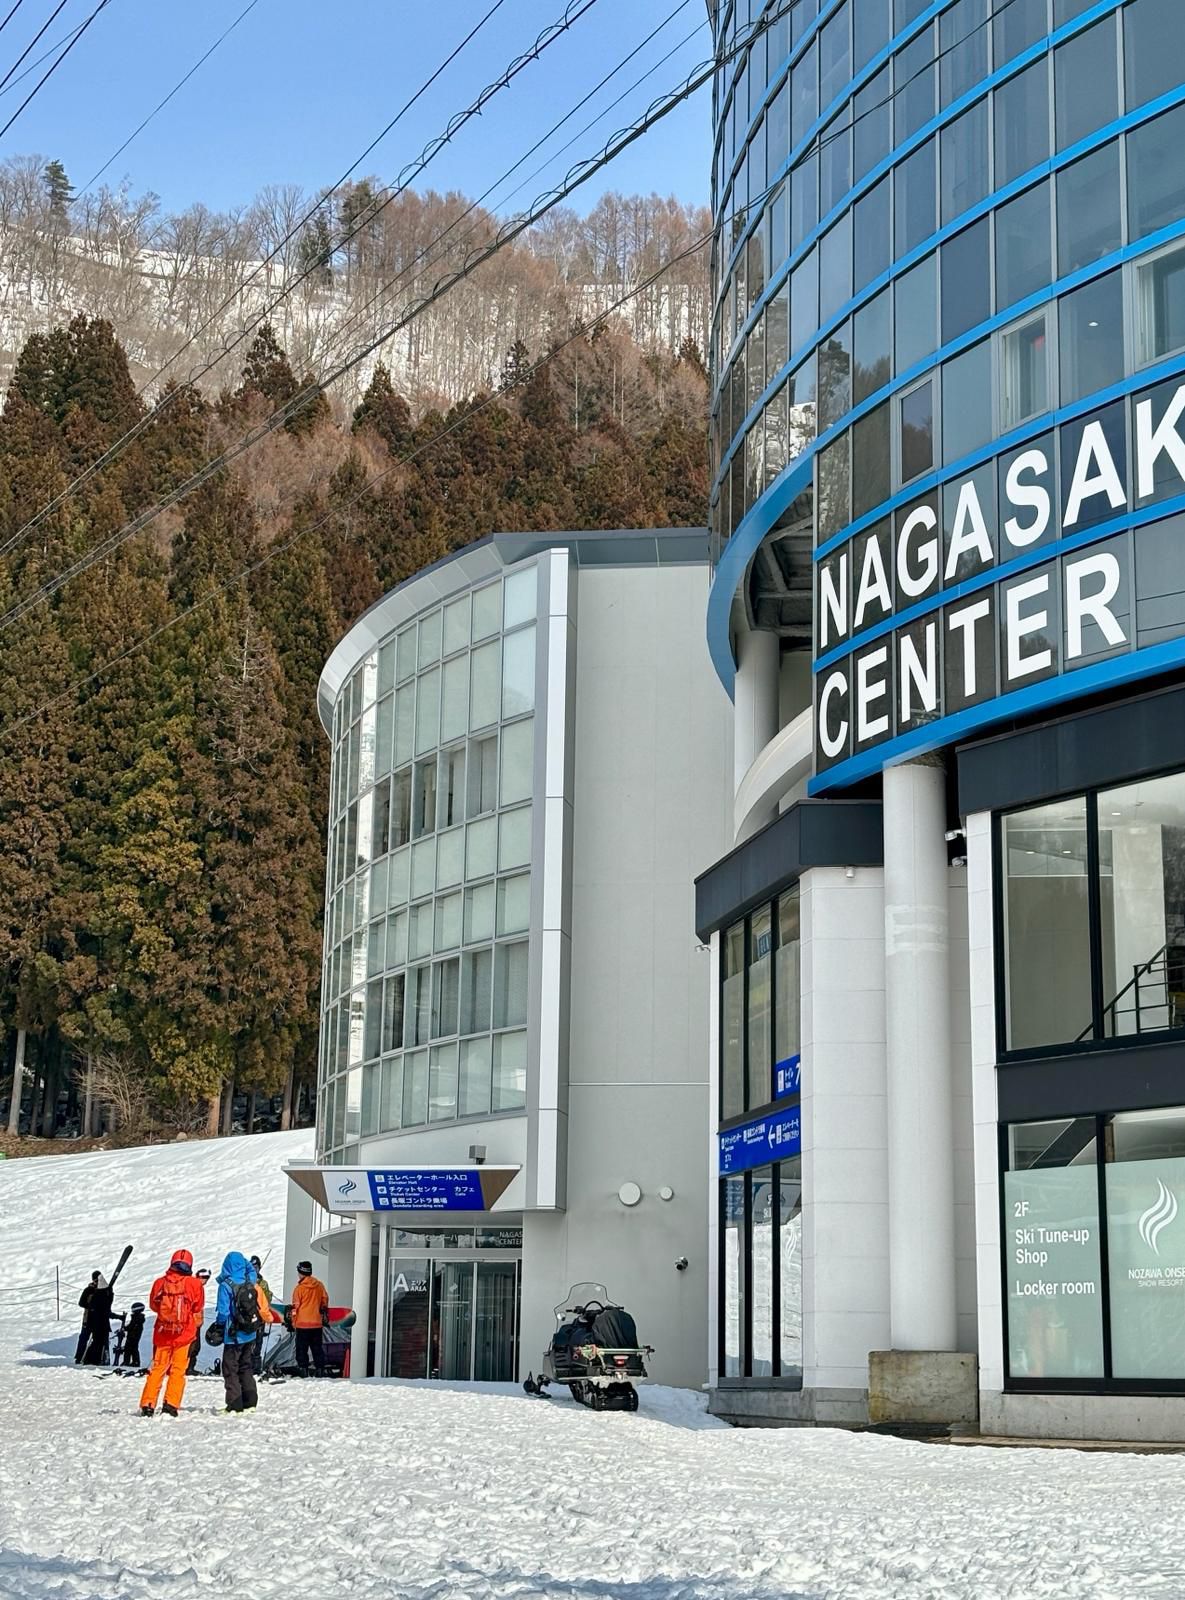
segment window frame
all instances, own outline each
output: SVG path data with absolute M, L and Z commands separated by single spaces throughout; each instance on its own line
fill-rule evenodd
M 1057 379 L 1059 371 L 1056 331 L 1057 318 L 1051 314 L 1052 300 L 1021 316 L 996 332 L 993 338 L 993 366 L 997 387 L 995 427 L 997 438 L 1056 409 Z M 1046 404 L 1036 410 L 1013 414 L 1008 403 L 1014 382 L 1009 356 L 1010 341 L 1036 322 L 1043 322 L 1046 345 Z
M 1046 798 L 1051 801 L 1083 798 L 1086 810 L 1086 861 L 1091 1011 L 1090 1035 L 1055 1043 L 1012 1048 L 1008 1044 L 1008 999 L 1006 989 L 1006 931 L 1004 818 L 1031 810 L 1034 803 L 1006 807 L 992 813 L 992 883 L 994 1004 L 997 1064 L 1004 1066 L 1075 1056 L 1146 1049 L 1185 1041 L 1185 1026 L 1108 1036 L 1106 1032 L 1103 969 L 1103 927 L 1100 858 L 1099 796 L 1131 782 L 1150 782 L 1158 778 L 1185 777 L 1185 768 L 1174 766 L 1138 774 L 1129 780 L 1112 780 L 1083 791 L 1077 790 Z
M 1185 271 L 1185 239 L 1179 236 L 1170 242 L 1131 261 L 1129 265 L 1130 285 L 1124 298 L 1130 307 L 1130 349 L 1133 368 L 1137 371 L 1171 360 L 1185 353 L 1185 341 L 1164 351 L 1154 349 L 1152 338 L 1153 318 L 1150 292 L 1145 286 L 1147 276 L 1158 261 L 1173 256 L 1180 256 Z
M 1099 1292 L 1104 1374 L 1100 1378 L 1030 1377 L 1012 1376 L 1009 1317 L 1009 1227 L 1004 1178 L 1010 1170 L 1008 1141 L 1010 1128 L 1025 1125 L 1024 1121 L 999 1122 L 997 1132 L 997 1170 L 1001 1304 L 1001 1355 L 1005 1393 L 1055 1393 L 1097 1395 L 1185 1395 L 1185 1374 L 1175 1379 L 1117 1378 L 1112 1373 L 1112 1317 L 1106 1177 L 1107 1166 L 1105 1136 L 1108 1124 L 1124 1112 L 1121 1107 L 1110 1111 L 1088 1114 L 1095 1125 L 1099 1247 Z M 1159 1109 L 1175 1109 L 1183 1105 L 1180 1097 Z

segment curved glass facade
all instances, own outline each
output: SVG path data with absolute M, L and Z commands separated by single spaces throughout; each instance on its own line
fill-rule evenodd
M 790 541 L 799 540 L 798 582 L 844 548 L 851 558 L 845 654 L 892 609 L 936 606 L 990 563 L 969 551 L 944 569 L 929 594 L 898 587 L 892 552 L 899 524 L 928 504 L 949 550 L 963 499 L 954 481 L 973 474 L 997 563 L 1011 557 L 994 518 L 1019 451 L 1041 449 L 1049 462 L 1049 496 L 1064 507 L 1086 416 L 1100 420 L 1131 509 L 1125 520 L 1104 506 L 1094 519 L 1108 529 L 1148 517 L 1147 505 L 1167 497 L 1131 480 L 1136 405 L 1152 397 L 1154 426 L 1185 363 L 1185 168 L 1177 157 L 1185 131 L 1185 7 L 1173 0 L 1047 0 L 777 0 L 763 12 L 774 20 L 716 84 L 712 531 L 717 559 L 735 536 L 742 556 L 761 555 L 748 577 L 756 623 L 785 631 L 776 582 L 762 595 L 763 575 L 779 567 L 781 593 L 796 576 Z M 720 44 L 763 13 L 756 0 L 737 0 L 716 18 Z M 892 604 L 873 596 L 857 615 L 861 576 L 880 557 Z M 794 466 L 811 463 L 810 484 L 788 504 L 784 488 Z
M 535 753 L 537 566 L 532 562 L 423 610 L 371 650 L 340 686 L 333 712 L 333 754 L 317 1145 L 319 1160 L 352 1160 L 360 1137 L 522 1109 L 526 1101 L 528 960 Z

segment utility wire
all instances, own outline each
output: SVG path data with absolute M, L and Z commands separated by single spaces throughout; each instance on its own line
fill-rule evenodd
M 361 502 L 379 483 L 450 437 L 503 398 L 505 391 L 491 395 L 408 453 L 368 478 L 361 488 L 342 504 L 334 505 L 315 521 L 298 529 L 287 539 L 270 547 L 259 559 L 243 567 L 229 579 L 52 698 L 20 718 L 0 728 L 0 742 L 67 701 L 74 701 L 79 692 L 155 641 L 177 625 L 248 579 L 274 558 L 290 549 L 301 539 L 321 529 L 328 522 Z M 587 337 L 631 299 L 651 287 L 676 266 L 703 248 L 712 238 L 711 232 L 704 234 L 618 298 L 582 328 L 575 331 L 519 375 L 509 387 L 513 388 L 525 383 L 570 345 Z M 762 196 L 752 204 L 762 204 L 767 196 Z
M 0 88 L 0 97 L 11 93 L 17 85 L 74 38 L 81 30 L 84 24 L 80 23 L 57 41 L 41 55 L 36 58 L 21 72 L 16 74 Z
M 59 4 L 21 55 L 0 81 L 1 90 L 16 71 L 23 63 L 32 50 L 40 40 L 56 18 L 69 2 L 69 0 L 59 0 Z M 14 14 L 10 12 L 9 17 Z
M 208 480 L 308 406 L 317 397 L 474 272 L 481 265 L 513 241 L 696 92 L 716 72 L 717 59 L 695 68 L 683 85 L 654 101 L 642 119 L 614 135 L 599 154 L 576 164 L 562 184 L 542 197 L 525 213 L 503 225 L 486 245 L 473 252 L 461 266 L 443 277 L 403 315 L 320 380 L 312 382 L 235 443 L 61 573 L 46 582 L 0 617 L 0 632 L 13 624 L 44 599 L 101 561 Z M 767 29 L 777 18 L 772 13 L 755 26 Z M 736 53 L 748 47 L 745 41 L 735 46 Z
M 0 33 L 4 30 L 20 8 L 24 0 L 16 0 L 11 9 L 0 24 Z
M 47 70 L 17 109 L 0 130 L 0 139 L 5 135 L 48 80 L 62 64 L 99 14 L 109 4 L 111 0 L 99 0 L 99 4 L 93 10 L 67 46 Z
M 283 406 L 198 471 L 58 575 L 50 579 L 0 617 L 0 632 L 15 623 L 38 603 L 111 554 L 169 509 L 311 404 L 316 397 L 350 371 L 528 229 L 656 125 L 707 82 L 717 69 L 715 59 L 693 70 L 682 86 L 655 100 L 641 119 L 613 136 L 599 154 L 576 164 L 561 184 L 542 197 L 524 213 L 503 225 L 489 242 L 472 253 L 462 265 L 443 277 L 391 325 L 367 342 L 323 378 L 305 386 Z M 771 16 L 758 26 L 768 27 L 775 18 Z
M 386 299 L 389 292 L 424 263 L 431 265 L 443 261 L 444 253 L 438 250 L 463 222 L 472 214 L 636 56 L 686 7 L 690 0 L 681 0 L 675 9 L 546 132 L 505 172 L 474 200 L 438 235 L 421 249 L 415 257 L 365 303 L 353 309 L 335 332 L 340 339 L 350 332 L 373 306 Z M 504 204 L 603 119 L 668 60 L 677 53 L 707 25 L 705 19 L 588 123 L 583 130 L 547 158 L 499 202 Z M 484 224 L 480 221 L 463 234 L 457 244 L 463 245 L 481 231 Z
M 353 238 L 421 174 L 468 121 L 481 114 L 488 102 L 591 9 L 597 0 L 570 0 L 560 18 L 539 34 L 530 49 L 514 59 L 501 75 L 486 86 L 468 108 L 451 119 L 444 132 L 427 144 L 417 159 L 400 172 L 396 187 L 362 216 L 334 243 L 337 247 Z M 9 554 L 34 527 L 133 442 L 173 401 L 178 389 L 165 393 L 142 419 L 111 445 L 72 482 L 0 546 L 0 557 Z M 189 346 L 236 300 L 251 281 L 319 210 L 324 200 L 320 200 L 271 252 L 144 385 L 145 389 L 160 378 Z M 319 268 L 313 261 L 292 281 L 283 285 L 275 298 L 261 311 L 253 315 L 234 339 L 187 381 L 194 383 L 214 369 L 297 287 Z M 345 181 L 505 0 L 496 0 L 491 9 L 343 175 L 335 189 Z
M 766 15 L 738 36 L 731 49 L 717 55 L 691 73 L 681 88 L 654 102 L 641 121 L 615 135 L 599 155 L 573 167 L 559 189 L 542 198 L 521 218 L 513 219 L 496 232 L 492 240 L 452 273 L 445 276 L 398 320 L 325 377 L 307 386 L 271 417 L 164 498 L 56 578 L 51 580 L 0 618 L 0 632 L 28 611 L 43 596 L 55 593 L 65 583 L 100 560 L 182 498 L 269 433 L 282 426 L 333 383 L 354 368 L 494 254 L 518 236 L 660 120 L 713 77 L 720 66 L 749 51 L 756 38 L 793 9 L 793 0 L 778 11 Z M 0 556 L 7 554 L 33 526 L 65 500 L 77 487 L 121 451 L 159 413 L 159 405 L 54 500 L 0 547 Z M 411 269 L 403 269 L 351 316 L 354 322 L 375 304 Z M 967 41 L 984 24 L 979 24 L 936 56 L 935 61 Z M 425 151 L 440 147 L 451 135 L 447 133 Z M 888 104 L 899 90 L 892 91 L 881 104 Z M 1015 1 L 1005 0 L 996 16 Z M 578 16 L 595 1 L 585 0 Z M 931 62 L 915 78 L 930 69 Z M 487 90 L 477 103 L 483 103 Z
M 119 147 L 82 187 L 81 193 L 88 191 L 159 113 L 187 83 L 255 7 L 260 0 L 249 0 L 249 2 L 169 92 L 140 123 Z

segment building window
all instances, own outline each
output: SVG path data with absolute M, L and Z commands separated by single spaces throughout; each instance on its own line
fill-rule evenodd
M 1001 415 L 1002 427 L 1007 430 L 1047 410 L 1050 404 L 1047 315 L 1043 311 L 1000 335 Z
M 1008 1317 L 1008 1370 L 1011 1380 L 1098 1380 L 1104 1373 L 1096 1129 L 1094 1117 L 1023 1125 L 1008 1129 L 1008 1166 L 1004 1176 L 1004 1240 Z
M 1046 180 L 997 209 L 994 220 L 996 251 L 995 266 L 997 307 L 1003 310 L 1049 284 L 1052 275 L 1052 237 L 1050 207 L 1050 182 Z
M 1003 817 L 1001 831 L 1003 882 L 1002 974 L 1007 1049 L 1013 1052 L 1114 1039 L 1133 1039 L 1185 1029 L 1185 772 L 1057 801 Z
M 1179 155 L 1185 138 L 1185 107 L 1178 106 L 1150 122 L 1129 132 L 1126 139 L 1128 190 L 1129 238 L 1137 240 L 1180 220 L 1185 206 L 1185 181 Z
M 1120 380 L 1124 373 L 1124 318 L 1122 272 L 1115 271 L 1081 286 L 1059 300 L 1060 403 L 1065 405 L 1094 393 Z
M 797 1088 L 801 1045 L 800 918 L 799 886 L 795 886 L 780 897 L 776 907 L 777 927 L 775 958 L 774 1099 L 794 1092 Z
M 1139 363 L 1146 364 L 1185 349 L 1185 247 L 1178 246 L 1136 265 L 1136 329 Z
M 1097 797 L 1099 848 L 1101 938 L 1103 967 L 1103 1028 L 1105 1037 L 1129 1036 L 1185 1026 L 1185 773 L 1102 792 Z
M 1060 172 L 1056 178 L 1059 275 L 1067 275 L 1117 250 L 1122 242 L 1122 230 L 1119 143 L 1114 141 Z
M 721 1293 L 722 1330 L 720 1367 L 724 1376 L 742 1376 L 745 1365 L 743 1338 L 745 1323 L 745 1205 L 746 1177 L 734 1176 L 723 1179 L 721 1185 L 721 1222 L 722 1254 Z
M 933 469 L 935 461 L 933 378 L 928 378 L 901 396 L 899 402 L 901 483 L 905 484 Z
M 1092 1030 L 1086 800 L 1071 799 L 1008 815 L 1003 820 L 1004 892 L 1004 960 L 1009 1050 L 1018 1050 L 1087 1038 Z
M 1012 1125 L 1006 1131 L 1003 1183 L 1008 1376 L 1011 1387 L 1125 1390 L 1185 1388 L 1185 1331 L 1172 1287 L 1181 1263 L 1185 1226 L 1177 1200 L 1185 1181 L 1185 1108 L 1178 1107 Z
M 723 936 L 723 975 L 721 999 L 721 1119 L 725 1121 L 742 1114 L 745 1104 L 744 1081 L 744 960 L 745 926 L 743 921 L 727 929 Z
M 994 96 L 995 151 L 995 186 L 1001 188 L 1049 158 L 1050 149 L 1047 58 L 1043 57 L 999 87 Z
M 773 946 L 772 916 L 770 907 L 764 907 L 750 918 L 749 939 L 748 980 L 746 1002 L 747 1024 L 747 1104 L 750 1109 L 766 1104 L 771 1097 L 772 1080 L 771 973 Z
M 720 1251 L 718 1302 L 718 1369 L 722 1379 L 780 1380 L 789 1388 L 802 1379 L 802 1348 L 801 1157 L 720 1178 L 718 1190 Z
M 1118 111 L 1118 84 L 1115 21 L 1113 15 L 1070 39 L 1054 52 L 1056 149 L 1064 150 L 1116 118 Z
M 1136 0 L 1123 11 L 1124 47 L 1127 110 L 1131 110 L 1177 88 L 1181 80 L 1180 64 L 1185 54 L 1185 13 L 1178 0 Z

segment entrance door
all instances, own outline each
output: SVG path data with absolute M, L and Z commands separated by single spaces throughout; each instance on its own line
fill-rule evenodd
M 475 1339 L 474 1378 L 480 1381 L 508 1382 L 514 1380 L 516 1370 L 518 1290 L 518 1263 L 513 1261 L 479 1261 L 476 1265 L 477 1277 L 474 1328 Z
M 467 1261 L 435 1261 L 433 1266 L 431 1378 L 469 1380 L 471 1373 L 474 1263 Z
M 388 1313 L 387 1374 L 392 1377 L 409 1378 L 425 1378 L 428 1368 L 429 1284 L 430 1261 L 426 1259 L 401 1258 L 391 1261 L 388 1285 Z
M 446 1250 L 437 1255 L 387 1254 L 385 1269 L 386 1296 L 384 1372 L 389 1377 L 514 1382 L 518 1367 L 520 1261 L 505 1252 Z

